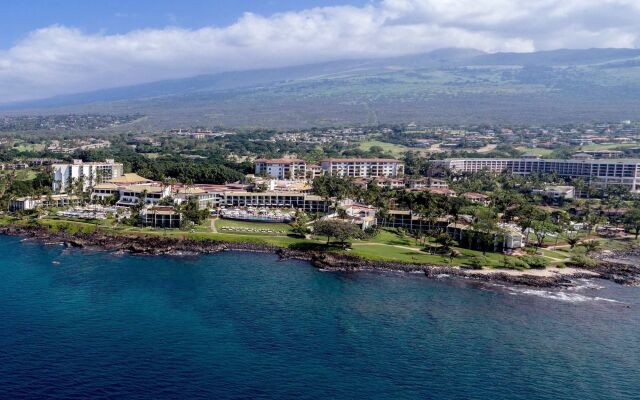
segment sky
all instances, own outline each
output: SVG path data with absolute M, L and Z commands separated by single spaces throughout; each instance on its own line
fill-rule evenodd
M 444 47 L 474 48 L 488 52 L 508 51 L 526 52 L 564 48 L 617 47 L 636 48 L 640 46 L 640 0 L 267 0 L 26 0 L 22 1 L 0 0 L 3 18 L 0 27 L 0 103 L 5 103 L 224 71 L 278 67 L 351 58 L 382 57 L 421 53 Z

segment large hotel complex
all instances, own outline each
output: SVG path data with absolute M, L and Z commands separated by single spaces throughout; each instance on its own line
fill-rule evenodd
M 279 179 L 297 179 L 312 178 L 319 175 L 324 174 L 362 178 L 387 177 L 397 177 L 404 175 L 404 164 L 396 159 L 373 158 L 357 158 L 343 159 L 339 158 L 327 159 L 321 161 L 320 166 L 314 165 L 309 165 L 303 160 L 291 158 L 284 158 L 282 159 L 259 159 L 255 161 L 255 171 L 256 175 L 264 175 L 273 177 Z
M 467 172 L 471 173 L 485 170 L 496 173 L 507 172 L 515 174 L 524 175 L 535 173 L 555 173 L 559 176 L 570 178 L 581 178 L 597 187 L 605 187 L 609 185 L 618 185 L 623 186 L 631 191 L 635 192 L 640 190 L 640 159 L 547 159 L 533 158 L 507 159 L 475 158 L 473 159 L 448 159 L 436 162 L 441 164 L 455 172 Z
M 82 185 L 82 190 L 85 191 L 95 185 L 110 181 L 114 178 L 122 176 L 124 171 L 122 163 L 116 163 L 113 159 L 108 159 L 103 162 L 84 162 L 81 160 L 75 160 L 70 164 L 52 164 L 53 174 L 53 189 L 54 193 L 61 193 L 69 191 L 72 185 L 78 183 Z

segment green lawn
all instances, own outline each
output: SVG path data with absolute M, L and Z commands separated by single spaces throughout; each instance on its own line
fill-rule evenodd
M 449 264 L 449 257 L 436 254 L 428 254 L 425 252 L 419 252 L 417 247 L 408 248 L 391 245 L 376 244 L 364 242 L 354 242 L 351 254 L 357 255 L 368 259 L 384 261 L 393 261 L 414 263 L 427 264 L 435 264 L 440 265 Z M 482 256 L 482 252 L 460 248 L 455 249 L 462 254 L 452 259 L 451 265 L 457 266 L 468 265 L 473 257 L 478 256 Z M 502 254 L 492 253 L 487 253 L 485 256 L 488 262 L 487 267 L 499 267 L 503 265 L 503 258 Z
M 19 152 L 35 152 L 42 151 L 46 148 L 44 144 L 34 144 L 24 143 L 15 147 L 15 149 Z
M 527 153 L 535 154 L 541 156 L 545 156 L 550 155 L 553 151 L 554 150 L 542 148 L 521 147 L 517 147 L 517 150 Z
M 0 220 L 0 224 L 26 224 L 36 222 L 54 231 L 62 230 L 72 233 L 101 231 L 107 233 L 123 233 L 127 234 L 182 238 L 197 240 L 214 240 L 230 242 L 246 242 L 268 244 L 283 247 L 299 244 L 323 244 L 327 238 L 317 238 L 313 240 L 298 238 L 279 233 L 275 234 L 257 232 L 227 231 L 212 232 L 209 228 L 209 221 L 188 230 L 143 228 L 123 225 L 113 225 L 113 220 L 97 221 L 85 221 L 48 217 L 38 220 L 26 218 L 18 219 L 2 216 Z M 352 248 L 348 253 L 372 260 L 405 262 L 420 264 L 465 266 L 469 265 L 474 257 L 485 257 L 487 261 L 486 267 L 493 268 L 503 267 L 504 255 L 497 253 L 488 253 L 484 255 L 479 251 L 456 247 L 454 248 L 460 255 L 450 260 L 448 256 L 437 254 L 430 254 L 417 245 L 414 238 L 398 234 L 394 229 L 382 229 L 376 237 L 363 241 L 357 240 L 352 242 Z M 228 220 L 216 220 L 216 229 L 228 226 L 291 231 L 287 224 L 273 224 Z M 562 265 L 564 260 L 572 255 L 568 247 L 552 250 L 542 249 L 541 254 L 549 259 L 550 265 Z M 637 242 L 633 240 L 613 240 L 601 239 L 604 248 L 621 248 Z M 580 252 L 582 248 L 577 248 L 574 252 Z
M 37 173 L 36 171 L 28 169 L 25 169 L 21 170 L 6 170 L 1 172 L 2 175 L 10 175 L 15 174 L 15 178 L 16 180 L 25 181 L 32 180 L 36 177 Z
M 268 223 L 244 221 L 225 219 L 217 219 L 215 222 L 215 226 L 218 233 L 245 233 L 255 235 L 286 235 L 291 233 L 291 228 L 288 224 L 280 223 Z M 271 233 L 265 232 L 249 232 L 245 229 L 254 229 L 258 230 L 262 229 L 275 231 Z M 224 228 L 231 228 L 231 230 L 223 229 Z
M 359 148 L 362 150 L 367 151 L 372 147 L 377 146 L 381 147 L 384 151 L 389 152 L 397 156 L 398 156 L 408 151 L 417 150 L 406 146 L 389 143 L 379 141 L 375 140 L 368 140 L 359 144 Z
M 593 144 L 589 145 L 581 146 L 580 149 L 588 151 L 605 150 L 609 150 L 622 149 L 630 147 L 637 147 L 637 145 L 629 144 Z

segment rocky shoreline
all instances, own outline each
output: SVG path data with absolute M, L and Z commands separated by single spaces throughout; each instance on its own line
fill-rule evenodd
M 48 243 L 61 243 L 68 247 L 83 248 L 97 250 L 145 255 L 192 255 L 218 253 L 224 251 L 246 251 L 275 253 L 282 259 L 292 259 L 308 261 L 315 267 L 323 270 L 351 272 L 362 271 L 388 271 L 412 273 L 422 273 L 431 279 L 443 276 L 451 276 L 516 285 L 539 287 L 556 287 L 571 286 L 574 279 L 581 278 L 603 278 L 622 284 L 640 285 L 640 266 L 627 263 L 613 262 L 609 259 L 600 258 L 600 263 L 595 267 L 567 274 L 538 275 L 525 273 L 517 274 L 501 271 L 486 273 L 443 265 L 430 265 L 367 260 L 353 255 L 307 250 L 296 250 L 265 244 L 246 242 L 231 242 L 208 240 L 198 240 L 134 234 L 116 234 L 96 232 L 92 233 L 77 233 L 73 234 L 57 231 L 51 231 L 43 227 L 11 225 L 0 227 L 0 234 L 16 236 Z

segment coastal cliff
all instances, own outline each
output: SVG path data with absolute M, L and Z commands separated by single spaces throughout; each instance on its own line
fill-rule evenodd
M 622 284 L 640 284 L 640 266 L 628 262 L 620 263 L 602 258 L 596 266 L 580 270 L 571 269 L 562 273 L 542 274 L 533 271 L 491 270 L 473 270 L 443 265 L 433 265 L 371 260 L 339 252 L 312 250 L 298 250 L 280 247 L 263 243 L 245 242 L 231 242 L 211 240 L 199 240 L 151 235 L 119 233 L 115 234 L 99 232 L 85 233 L 70 233 L 62 231 L 53 231 L 41 226 L 8 225 L 0 227 L 0 234 L 15 236 L 36 240 L 46 243 L 61 243 L 68 247 L 80 248 L 116 252 L 126 252 L 143 255 L 191 255 L 217 253 L 224 251 L 245 251 L 274 253 L 283 259 L 294 259 L 307 261 L 317 268 L 328 271 L 354 272 L 359 271 L 391 271 L 413 273 L 421 273 L 431 278 L 450 276 L 536 287 L 559 287 L 572 285 L 572 280 L 578 278 L 603 278 Z

